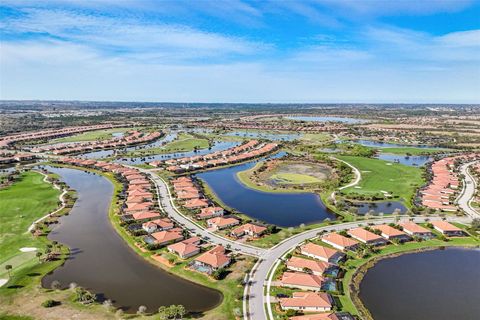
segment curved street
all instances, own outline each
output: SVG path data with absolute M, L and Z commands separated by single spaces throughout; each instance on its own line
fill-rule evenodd
M 475 193 L 477 186 L 476 180 L 474 178 L 469 172 L 469 167 L 478 161 L 473 161 L 465 164 L 460 167 L 460 173 L 464 175 L 465 179 L 464 180 L 464 186 L 461 194 L 457 201 L 458 205 L 466 214 L 472 218 L 480 218 L 480 213 L 471 206 L 471 202 Z

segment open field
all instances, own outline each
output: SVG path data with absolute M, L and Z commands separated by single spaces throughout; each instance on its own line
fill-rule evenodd
M 19 249 L 23 247 L 34 247 L 39 246 L 40 242 L 32 237 L 30 233 L 26 233 L 28 228 L 32 222 L 57 208 L 60 191 L 53 188 L 51 184 L 44 182 L 41 174 L 34 172 L 27 172 L 22 174 L 19 181 L 4 189 L 0 190 L 0 238 L 0 264 L 20 253 Z
M 376 159 L 351 156 L 338 156 L 338 158 L 349 163 L 360 170 L 362 177 L 358 185 L 344 189 L 342 193 L 348 196 L 354 194 L 368 196 L 380 194 L 384 191 L 390 194 L 395 198 L 403 199 L 405 204 L 408 206 L 410 205 L 410 200 L 415 193 L 417 188 L 421 186 L 424 181 L 422 174 L 422 170 L 418 168 Z
M 55 143 L 76 142 L 89 141 L 102 140 L 106 140 L 112 138 L 114 133 L 124 133 L 128 131 L 134 130 L 137 128 L 126 127 L 128 128 L 115 128 L 103 130 L 91 131 L 76 135 L 55 139 L 50 141 L 49 143 Z

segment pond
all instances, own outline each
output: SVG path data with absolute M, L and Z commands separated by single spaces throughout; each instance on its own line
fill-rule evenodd
M 432 160 L 432 158 L 428 156 L 410 156 L 391 154 L 385 153 L 381 153 L 377 155 L 377 158 L 382 160 L 399 163 L 404 165 L 411 166 L 415 166 L 419 167 L 425 165 L 427 162 Z
M 396 201 L 388 201 L 386 202 L 348 202 L 348 204 L 356 208 L 359 215 L 364 215 L 368 213 L 373 212 L 373 214 L 377 214 L 381 213 L 386 214 L 391 214 L 395 212 L 402 214 L 407 212 L 407 208 L 400 202 Z
M 43 286 L 49 288 L 53 280 L 58 280 L 64 288 L 73 282 L 94 292 L 104 299 L 111 299 L 116 307 L 120 307 L 128 312 L 135 312 L 140 305 L 146 305 L 149 311 L 156 311 L 161 305 L 182 304 L 187 310 L 200 312 L 213 308 L 223 300 L 220 292 L 201 286 L 175 276 L 153 265 L 133 251 L 117 233 L 111 224 L 108 217 L 109 206 L 113 192 L 113 186 L 106 178 L 79 170 L 63 168 L 46 167 L 48 171 L 58 174 L 65 183 L 77 191 L 78 198 L 69 215 L 60 218 L 60 223 L 54 227 L 48 238 L 67 245 L 71 250 L 71 255 L 64 265 L 43 278 L 42 282 Z
M 222 169 L 204 172 L 196 175 L 201 179 L 206 182 L 216 195 L 227 205 L 255 219 L 280 226 L 285 227 L 294 227 L 303 224 L 308 224 L 320 222 L 327 218 L 331 220 L 335 220 L 335 214 L 326 207 L 318 195 L 311 193 L 273 193 L 257 191 L 247 187 L 237 179 L 237 173 L 252 168 L 256 162 L 250 162 L 248 163 Z
M 264 139 L 276 141 L 291 141 L 299 138 L 301 134 L 291 133 L 268 132 L 251 131 L 243 130 L 245 131 L 240 130 L 236 130 L 236 131 L 229 132 L 224 135 L 230 136 L 234 136 L 251 138 L 260 139 Z
M 350 118 L 348 117 L 344 117 L 322 116 L 294 116 L 292 117 L 287 117 L 287 119 L 299 121 L 305 121 L 326 122 L 339 122 L 349 124 L 364 123 L 369 121 L 365 119 Z
M 369 269 L 360 285 L 360 298 L 375 320 L 398 320 L 411 319 L 434 320 L 449 320 L 453 319 L 470 320 L 479 319 L 480 311 L 479 299 L 480 295 L 480 249 L 448 248 L 444 250 L 437 250 L 407 254 L 379 261 L 373 268 Z

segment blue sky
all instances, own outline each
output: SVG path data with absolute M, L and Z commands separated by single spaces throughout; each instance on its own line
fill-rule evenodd
M 377 0 L 231 1 L 76 0 L 64 1 L 47 1 L 1 0 L 0 7 L 1 52 L 0 61 L 0 99 L 39 99 L 196 102 L 397 102 L 480 103 L 480 1 L 458 0 Z

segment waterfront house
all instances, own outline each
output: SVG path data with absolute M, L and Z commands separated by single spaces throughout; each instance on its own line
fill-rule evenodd
M 186 259 L 200 253 L 200 245 L 199 247 L 200 241 L 201 241 L 199 237 L 192 237 L 185 240 L 169 245 L 167 248 L 169 252 L 177 254 L 180 258 L 185 259 Z
M 325 281 L 323 277 L 316 275 L 298 272 L 285 272 L 282 276 L 280 282 L 281 286 L 285 287 L 294 288 L 305 290 L 320 291 Z
M 229 256 L 227 255 L 224 247 L 220 245 L 217 246 L 201 255 L 194 260 L 192 266 L 197 270 L 210 274 L 214 271 L 226 267 L 230 264 L 231 260 Z
M 322 261 L 334 264 L 338 264 L 338 262 L 345 258 L 345 254 L 337 250 L 309 242 L 301 246 L 300 249 L 301 254 Z
M 322 292 L 294 292 L 291 298 L 280 298 L 280 305 L 282 310 L 294 310 L 306 312 L 327 312 L 332 310 L 333 300 L 329 294 Z
M 355 251 L 359 244 L 360 243 L 350 238 L 348 238 L 337 233 L 329 233 L 329 234 L 322 236 L 321 239 L 324 242 L 339 250 L 343 251 L 350 250 Z
M 239 238 L 245 235 L 256 238 L 259 237 L 265 233 L 267 229 L 266 227 L 257 225 L 251 223 L 247 223 L 236 228 L 231 231 L 231 235 L 236 238 Z
M 401 242 L 408 241 L 412 238 L 404 232 L 388 225 L 384 224 L 382 225 L 378 225 L 372 226 L 373 229 L 378 230 L 381 232 L 381 236 L 388 240 L 393 240 L 395 239 Z
M 433 237 L 433 233 L 429 230 L 413 222 L 409 221 L 400 223 L 399 224 L 408 235 L 418 237 L 424 239 L 429 239 Z
M 153 233 L 149 236 L 145 236 L 145 242 L 150 243 L 152 243 L 160 246 L 172 243 L 177 242 L 183 239 L 183 237 L 181 229 L 173 229 L 169 230 L 161 231 Z
M 202 208 L 201 211 L 196 217 L 201 220 L 211 218 L 223 216 L 224 212 L 224 209 L 220 207 L 209 207 L 205 208 Z
M 360 227 L 359 227 L 348 230 L 347 232 L 352 238 L 356 239 L 365 244 L 377 246 L 381 245 L 385 245 L 387 242 L 383 237 L 367 230 Z
M 241 222 L 239 220 L 231 217 L 227 218 L 221 217 L 218 217 L 207 220 L 207 226 L 216 230 L 219 230 L 227 228 L 236 225 L 237 225 Z
M 321 276 L 325 274 L 331 273 L 338 269 L 337 267 L 328 263 L 324 261 L 312 260 L 300 257 L 292 256 L 286 263 L 286 268 L 293 271 L 310 273 L 316 275 Z
M 448 236 L 463 236 L 465 235 L 462 229 L 461 229 L 446 221 L 441 220 L 443 221 L 434 221 L 430 223 L 432 224 L 434 229 L 442 233 L 443 235 Z
M 160 214 L 158 212 L 145 210 L 146 211 L 138 211 L 130 213 L 125 214 L 121 216 L 122 221 L 128 222 L 130 221 L 143 222 L 158 218 L 160 218 Z

